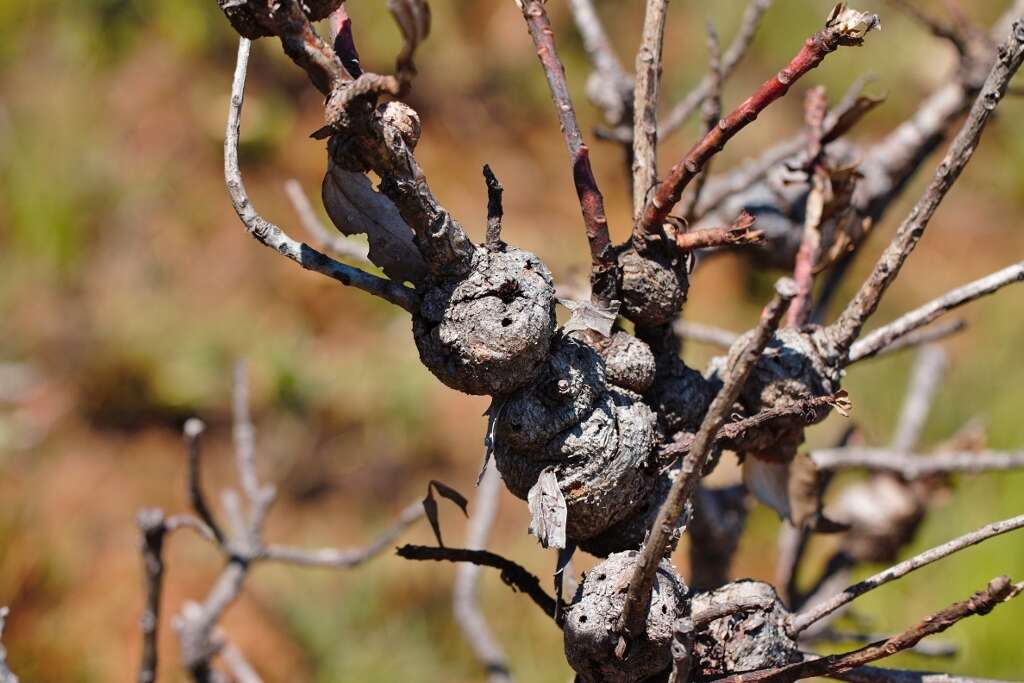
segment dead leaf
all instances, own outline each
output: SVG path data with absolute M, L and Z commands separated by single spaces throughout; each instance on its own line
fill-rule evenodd
M 443 483 L 432 479 L 428 484 L 427 494 L 422 503 L 426 515 L 434 532 L 440 547 L 444 547 L 439 523 L 437 502 L 433 494 L 435 490 L 438 495 L 455 503 L 468 518 L 468 500 L 454 489 Z
M 537 481 L 528 493 L 528 504 L 532 519 L 529 532 L 537 537 L 544 548 L 554 547 L 563 550 L 566 546 L 567 505 L 559 486 L 553 467 L 547 467 L 541 473 Z
M 611 336 L 612 328 L 618 315 L 620 304 L 618 300 L 613 300 L 607 309 L 589 300 L 578 301 L 569 299 L 558 299 L 559 303 L 571 312 L 570 320 L 563 327 L 564 332 L 592 330 L 607 338 Z
M 345 235 L 366 234 L 369 242 L 369 259 L 384 271 L 387 276 L 398 282 L 408 281 L 417 284 L 421 283 L 427 272 L 426 264 L 414 241 L 412 231 L 402 218 L 396 206 L 386 197 L 375 190 L 366 175 L 345 170 L 339 166 L 331 164 L 323 180 L 322 195 L 325 208 L 334 225 Z

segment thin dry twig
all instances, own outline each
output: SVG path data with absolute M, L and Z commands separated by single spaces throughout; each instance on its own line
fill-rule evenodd
M 740 335 L 732 331 L 708 324 L 680 319 L 673 323 L 673 331 L 681 338 L 727 349 L 731 348 Z
M 705 134 L 718 125 L 722 111 L 722 83 L 723 79 L 720 47 L 717 33 L 710 19 L 707 19 L 706 25 L 709 60 L 709 79 L 711 86 L 701 108 L 702 118 Z M 688 195 L 683 197 L 680 214 L 688 225 L 693 223 L 697 217 L 697 208 L 711 170 L 711 162 L 708 161 L 693 182 L 692 189 Z
M 569 6 L 578 30 L 583 40 L 583 44 L 595 72 L 588 83 L 588 95 L 595 105 L 602 109 L 609 124 L 619 125 L 627 118 L 632 109 L 629 99 L 632 95 L 632 84 L 613 48 L 601 20 L 594 7 L 592 0 L 570 0 Z
M 895 473 L 907 481 L 939 474 L 966 473 L 975 474 L 1000 471 L 1010 471 L 1024 468 L 1024 451 L 1012 452 L 984 451 L 945 452 L 931 455 L 888 449 L 857 447 L 851 448 L 815 450 L 811 453 L 811 457 L 820 469 L 828 470 L 849 469 L 865 469 L 873 471 Z
M 145 604 L 143 614 L 140 620 L 143 637 L 143 648 L 139 672 L 137 679 L 138 683 L 155 683 L 158 666 L 158 652 L 157 643 L 164 569 L 163 554 L 164 539 L 168 530 L 163 512 L 155 508 L 148 508 L 140 511 L 137 516 L 137 523 L 140 533 L 140 548 L 143 564 L 145 587 Z M 0 669 L 0 682 L 5 680 Z
M 638 219 L 645 205 L 648 192 L 655 184 L 657 176 L 657 161 L 656 157 L 658 130 L 657 121 L 657 111 L 662 60 L 662 47 L 669 0 L 647 0 L 641 43 L 635 61 L 633 133 L 632 140 L 633 215 L 634 221 Z
M 628 646 L 627 638 L 635 638 L 641 634 L 650 602 L 655 573 L 687 502 L 696 487 L 717 435 L 760 355 L 776 330 L 788 304 L 795 294 L 795 287 L 791 280 L 784 278 L 776 282 L 776 294 L 763 311 L 758 326 L 732 368 L 708 410 L 688 454 L 683 461 L 681 469 L 660 509 L 646 542 L 640 552 L 629 586 L 619 625 L 621 640 L 617 649 L 620 658 L 624 657 Z
M 367 245 L 346 238 L 336 233 L 331 232 L 318 217 L 308 197 L 297 179 L 289 179 L 284 186 L 285 192 L 293 206 L 304 229 L 319 243 L 321 247 L 341 257 L 353 260 L 365 265 L 372 265 L 368 257 L 369 249 Z
M 263 218 L 254 208 L 244 186 L 239 165 L 238 150 L 241 111 L 244 99 L 244 92 L 250 44 L 248 38 L 240 38 L 237 61 L 233 80 L 227 127 L 224 146 L 224 169 L 226 186 L 235 210 L 246 229 L 256 240 L 299 264 L 304 268 L 323 274 L 344 284 L 356 287 L 412 312 L 418 308 L 418 297 L 413 290 L 398 283 L 366 273 L 358 269 L 335 260 L 304 243 L 300 243 L 289 236 L 279 227 Z
M 489 683 L 504 683 L 513 681 L 504 650 L 495 638 L 479 605 L 479 582 L 481 566 L 471 563 L 462 563 L 457 567 L 453 591 L 453 610 L 457 623 L 475 655 L 486 669 Z M 466 548 L 472 550 L 481 550 L 485 548 L 497 511 L 501 488 L 501 479 L 493 460 L 486 465 L 480 481 L 474 503 L 474 513 L 470 518 L 467 531 Z
M 829 330 L 836 362 L 844 366 L 848 361 L 851 347 L 869 318 L 877 308 L 884 293 L 898 275 L 903 264 L 917 245 L 938 207 L 973 155 L 985 127 L 1005 92 L 1009 81 L 1024 61 L 1024 23 L 1018 22 L 1003 45 L 999 49 L 999 55 L 971 108 L 966 120 L 954 139 L 927 189 L 897 231 L 896 235 L 878 260 L 872 272 L 855 296 Z
M 897 420 L 895 432 L 889 446 L 896 451 L 913 449 L 919 442 L 936 395 L 944 378 L 948 362 L 947 354 L 939 346 L 924 346 L 917 355 L 900 415 Z
M 962 319 L 954 319 L 954 320 L 938 323 L 931 327 L 914 331 L 895 339 L 872 355 L 862 356 L 858 355 L 854 360 L 854 355 L 860 342 L 854 344 L 851 350 L 851 364 L 863 360 L 884 357 L 900 351 L 936 342 L 963 331 L 967 328 L 967 322 Z
M 2 644 L 2 639 L 5 626 L 9 611 L 8 607 L 0 607 L 0 683 L 18 683 L 18 679 L 9 668 L 6 661 L 6 650 Z
M 699 249 L 740 246 L 758 244 L 764 241 L 764 235 L 762 231 L 752 229 L 755 221 L 752 215 L 745 211 L 729 227 L 715 228 L 707 228 L 678 233 L 675 237 L 676 246 L 680 251 L 687 252 Z
M 896 320 L 872 332 L 852 345 L 849 353 L 850 363 L 872 357 L 907 335 L 930 323 L 951 310 L 982 297 L 996 292 L 1005 286 L 1024 281 L 1024 260 L 1008 267 L 955 289 L 902 316 Z
M 400 513 L 396 522 L 363 547 L 346 549 L 328 548 L 309 550 L 274 544 L 266 545 L 261 551 L 257 559 L 261 559 L 303 566 L 341 569 L 357 567 L 367 562 L 391 547 L 403 532 L 424 516 L 422 501 L 417 500 L 405 507 Z
M 741 19 L 740 26 L 733 40 L 722 56 L 721 79 L 723 80 L 729 77 L 742 59 L 752 43 L 763 16 L 772 4 L 772 0 L 750 0 Z M 663 139 L 681 127 L 692 115 L 713 90 L 712 76 L 709 74 L 668 113 L 659 125 L 659 134 Z
M 405 559 L 423 561 L 468 562 L 482 566 L 488 566 L 500 570 L 502 580 L 514 590 L 527 594 L 542 611 L 554 620 L 556 615 L 556 601 L 542 587 L 538 578 L 520 565 L 490 551 L 460 548 L 407 545 L 397 548 L 397 555 Z M 558 606 L 558 614 L 563 614 L 567 607 L 564 603 Z
M 715 683 L 786 683 L 814 676 L 825 676 L 849 670 L 911 648 L 924 638 L 946 630 L 967 617 L 987 614 L 998 605 L 1015 597 L 1024 589 L 1024 584 L 1014 584 L 1009 578 L 1002 576 L 994 579 L 982 590 L 965 600 L 955 603 L 923 620 L 900 634 L 851 652 L 811 659 L 785 666 L 753 672 L 736 674 L 717 679 Z
M 203 523 L 210 531 L 218 543 L 223 543 L 225 538 L 223 532 L 214 518 L 203 491 L 201 476 L 201 436 L 205 429 L 205 424 L 197 418 L 189 418 L 183 426 L 183 435 L 187 444 L 188 467 L 188 488 L 190 500 L 193 509 Z
M 485 243 L 489 249 L 494 249 L 500 247 L 502 243 L 501 236 L 503 213 L 503 205 L 502 198 L 504 189 L 493 172 L 489 165 L 485 164 L 482 171 L 487 189 L 487 223 Z
M 804 611 L 793 615 L 788 619 L 787 628 L 792 635 L 798 634 L 819 620 L 848 604 L 861 595 L 959 551 L 1005 533 L 1024 527 L 1024 515 L 1022 515 L 990 524 L 986 526 L 928 550 L 848 587 L 828 600 L 823 601 Z
M 831 678 L 849 683 L 1013 683 L 1011 682 L 992 679 L 953 675 L 942 673 L 882 668 L 870 666 L 861 666 L 842 673 L 830 674 Z
M 750 123 L 773 102 L 785 95 L 794 82 L 821 63 L 828 54 L 845 45 L 861 45 L 866 32 L 877 25 L 877 17 L 845 9 L 844 15 L 851 13 L 848 20 L 830 16 L 825 28 L 809 38 L 800 51 L 783 70 L 764 83 L 746 100 L 697 143 L 669 172 L 668 176 L 658 185 L 634 231 L 634 242 L 638 247 L 646 240 L 657 233 L 689 183 L 712 157 L 719 152 L 730 139 Z
M 551 95 L 557 109 L 562 131 L 569 153 L 573 171 L 573 178 L 580 204 L 591 254 L 592 268 L 591 280 L 592 295 L 596 300 L 607 304 L 614 298 L 616 269 L 602 195 L 598 187 L 589 159 L 589 150 L 584 143 L 565 78 L 565 70 L 557 54 L 553 31 L 543 3 L 539 0 L 521 2 L 522 12 L 546 77 Z

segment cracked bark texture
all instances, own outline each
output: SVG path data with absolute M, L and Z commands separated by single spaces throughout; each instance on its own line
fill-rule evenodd
M 475 249 L 467 276 L 454 278 L 430 277 L 425 284 L 420 308 L 413 317 L 413 333 L 423 364 L 446 385 L 469 394 L 507 394 L 528 383 L 537 375 L 546 359 L 555 326 L 553 282 L 547 269 L 535 255 L 512 247 L 497 250 L 479 248 Z
M 763 600 L 769 605 L 735 613 L 715 620 L 696 633 L 694 649 L 694 660 L 697 664 L 697 674 L 706 677 L 779 666 L 801 661 L 802 655 L 795 640 L 787 634 L 786 625 L 788 614 L 771 585 L 758 581 L 744 580 L 731 583 L 711 592 L 697 594 L 692 598 L 691 609 L 694 613 L 734 604 Z
M 654 415 L 638 395 L 608 385 L 603 358 L 589 345 L 573 336 L 562 336 L 554 342 L 550 358 L 535 381 L 509 397 L 496 403 L 494 410 L 493 446 L 496 463 L 511 493 L 524 499 L 544 468 L 553 467 L 568 508 L 567 538 L 576 542 L 586 540 L 626 517 L 651 491 L 654 479 L 647 471 L 648 458 L 655 445 Z
M 839 373 L 828 364 L 825 350 L 819 345 L 815 333 L 791 328 L 778 330 L 760 357 L 740 396 L 740 402 L 749 414 L 771 409 L 784 409 L 810 399 L 833 394 L 839 388 Z M 802 442 L 806 423 L 799 415 L 787 420 L 775 420 L 765 426 L 753 441 L 745 444 L 750 454 L 770 462 L 790 462 Z M 725 362 L 725 367 L 732 367 L 750 335 L 746 334 L 737 340 Z M 828 411 L 823 411 L 816 421 L 824 419 Z
M 687 586 L 668 560 L 663 560 L 658 568 L 654 592 L 647 616 L 645 636 L 635 640 L 623 660 L 614 655 L 618 638 L 616 625 L 625 600 L 625 588 L 635 564 L 636 552 L 628 551 L 611 555 L 586 574 L 567 612 L 564 627 L 565 650 L 567 659 L 583 683 L 631 683 L 641 681 L 667 670 L 672 664 L 671 647 L 674 621 L 690 613 L 686 598 Z

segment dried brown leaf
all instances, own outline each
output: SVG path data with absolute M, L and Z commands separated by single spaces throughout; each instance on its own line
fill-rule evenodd
M 412 231 L 402 218 L 396 206 L 386 197 L 375 190 L 366 175 L 349 171 L 332 164 L 324 178 L 322 189 L 322 195 L 325 208 L 334 225 L 345 235 L 366 234 L 369 242 L 369 259 L 384 271 L 387 276 L 398 282 L 408 281 L 419 285 L 428 271 L 422 255 L 415 244 Z

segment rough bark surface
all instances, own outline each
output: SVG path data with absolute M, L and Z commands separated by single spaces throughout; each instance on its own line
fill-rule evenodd
M 735 672 L 750 671 L 770 667 L 780 666 L 800 661 L 802 656 L 797 644 L 786 632 L 786 621 L 788 614 L 771 585 L 759 581 L 745 580 L 728 584 L 714 591 L 695 595 L 692 599 L 691 610 L 696 613 L 727 605 L 752 602 L 762 599 L 771 607 L 744 610 L 715 620 L 697 632 L 694 649 L 694 660 L 697 664 L 695 673 L 706 677 Z
M 469 394 L 507 394 L 529 382 L 537 375 L 547 356 L 555 324 L 553 283 L 547 268 L 531 253 L 510 247 L 501 250 L 475 249 L 468 276 L 455 278 L 429 278 L 425 285 L 420 309 L 413 319 L 413 332 L 422 362 L 446 385 Z
M 588 573 L 581 584 L 567 613 L 564 628 L 566 657 L 583 683 L 631 683 L 641 681 L 668 669 L 672 663 L 670 649 L 675 619 L 690 613 L 686 601 L 687 587 L 669 561 L 663 560 L 658 569 L 653 596 L 647 617 L 645 637 L 635 640 L 623 660 L 614 654 L 618 638 L 616 624 L 625 601 L 625 589 L 635 564 L 636 552 L 630 551 L 611 555 Z
M 653 485 L 653 476 L 647 472 L 648 459 L 655 443 L 654 416 L 638 395 L 607 385 L 603 360 L 592 347 L 574 337 L 562 337 L 554 344 L 549 362 L 535 381 L 495 407 L 494 450 L 497 465 L 510 491 L 524 500 L 544 468 L 553 467 L 568 508 L 567 529 L 569 539 L 578 542 L 596 535 L 627 516 L 649 493 Z

